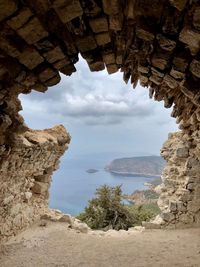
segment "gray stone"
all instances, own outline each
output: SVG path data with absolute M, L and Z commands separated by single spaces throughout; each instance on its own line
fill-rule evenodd
M 188 148 L 184 147 L 180 148 L 179 147 L 176 151 L 176 156 L 179 158 L 187 158 L 189 156 L 189 152 Z

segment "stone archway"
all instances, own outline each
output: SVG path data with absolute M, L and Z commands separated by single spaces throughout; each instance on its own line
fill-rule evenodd
M 200 6 L 198 1 L 176 0 L 142 0 L 115 0 L 111 1 L 107 0 L 38 0 L 34 1 L 24 0 L 0 0 L 0 125 L 0 153 L 1 157 L 0 214 L 1 238 L 11 236 L 35 220 L 46 206 L 50 177 L 57 164 L 59 158 L 66 148 L 70 140 L 69 136 L 61 126 L 45 131 L 32 131 L 24 124 L 23 119 L 18 113 L 21 107 L 18 97 L 20 93 L 30 93 L 32 89 L 43 92 L 60 81 L 59 72 L 70 75 L 76 70 L 74 65 L 78 60 L 79 52 L 86 61 L 91 71 L 100 71 L 106 67 L 109 75 L 121 69 L 124 74 L 124 81 L 131 79 L 134 88 L 139 80 L 141 85 L 150 88 L 150 96 L 159 101 L 163 100 L 166 108 L 173 106 L 172 117 L 176 117 L 182 131 L 180 133 L 171 135 L 164 147 L 162 154 L 167 160 L 168 164 L 163 173 L 163 184 L 159 201 L 162 211 L 162 224 L 172 226 L 200 225 L 200 196 L 198 169 L 200 157 L 198 151 L 200 112 L 199 92 L 200 80 L 200 19 Z

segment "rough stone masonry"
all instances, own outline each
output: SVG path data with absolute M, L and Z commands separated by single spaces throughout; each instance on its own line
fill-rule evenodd
M 163 175 L 163 187 L 159 203 L 163 211 L 161 215 L 163 223 L 175 226 L 183 225 L 199 225 L 199 182 L 198 165 L 200 110 L 200 0 L 194 0 L 60 0 L 0 0 L 0 152 L 1 160 L 0 193 L 1 236 L 13 234 L 33 220 L 34 216 L 30 213 L 29 220 L 16 208 L 13 216 L 9 215 L 15 202 L 13 198 L 13 188 L 18 188 L 17 199 L 22 199 L 23 194 L 29 195 L 32 186 L 27 190 L 25 183 L 26 178 L 31 183 L 32 171 L 40 165 L 41 170 L 45 169 L 43 161 L 39 161 L 34 155 L 35 149 L 29 151 L 32 162 L 27 163 L 25 148 L 21 137 L 30 131 L 25 125 L 19 113 L 21 106 L 17 96 L 21 93 L 27 94 L 34 90 L 44 92 L 50 87 L 60 82 L 60 73 L 70 76 L 76 70 L 75 65 L 80 55 L 85 59 L 91 71 L 100 71 L 106 68 L 109 74 L 122 70 L 125 82 L 131 81 L 135 89 L 138 82 L 143 86 L 148 88 L 151 97 L 158 101 L 163 101 L 166 108 L 173 107 L 172 115 L 180 126 L 181 132 L 171 137 L 164 147 L 164 155 L 168 163 Z M 48 141 L 49 146 L 41 146 L 44 154 L 47 148 L 56 151 L 56 159 L 64 152 L 58 144 Z M 23 175 L 17 163 L 13 158 L 19 157 L 24 169 L 33 163 L 33 170 Z M 10 187 L 13 175 L 18 172 L 14 187 Z M 25 198 L 26 207 L 32 208 L 35 204 Z M 54 170 L 56 161 L 49 163 Z M 53 149 L 53 144 L 61 150 Z M 14 219 L 17 226 L 13 228 Z M 12 165 L 12 172 L 8 168 Z M 35 213 L 40 212 L 36 208 Z M 35 131 L 36 136 L 40 133 Z

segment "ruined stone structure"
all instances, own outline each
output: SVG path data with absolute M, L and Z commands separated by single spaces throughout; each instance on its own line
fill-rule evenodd
M 4 155 L 2 159 L 1 166 L 0 179 L 1 183 L 0 188 L 0 233 L 2 239 L 14 234 L 36 220 L 44 213 L 48 205 L 48 198 L 52 172 L 57 168 L 59 159 L 64 152 L 70 140 L 70 138 L 63 126 L 56 126 L 53 128 L 48 130 L 38 131 L 28 130 L 21 134 L 16 135 L 12 146 Z
M 27 201 L 27 196 L 38 187 L 33 185 L 40 175 L 46 175 L 47 168 L 54 166 L 69 140 L 65 133 L 65 142 L 56 141 L 52 143 L 47 140 L 47 147 L 31 141 L 26 137 L 30 131 L 23 123 L 23 119 L 18 113 L 21 107 L 18 97 L 20 93 L 29 93 L 33 90 L 43 92 L 60 81 L 60 73 L 70 76 L 76 70 L 74 65 L 78 60 L 79 53 L 86 60 L 91 71 L 99 71 L 105 68 L 111 74 L 120 70 L 124 73 L 124 82 L 130 81 L 135 88 L 138 81 L 145 87 L 149 88 L 150 96 L 159 101 L 163 100 L 166 108 L 173 107 L 172 117 L 176 118 L 180 126 L 181 132 L 170 137 L 162 152 L 168 163 L 163 175 L 163 184 L 162 193 L 159 202 L 163 211 L 163 223 L 178 225 L 185 224 L 196 225 L 200 224 L 199 187 L 200 182 L 198 171 L 199 157 L 198 152 L 199 148 L 200 100 L 200 0 L 61 0 L 0 0 L 0 141 L 1 171 L 0 178 L 0 217 L 1 235 L 12 235 L 11 229 L 20 229 L 34 218 L 34 212 L 30 214 L 29 219 L 24 219 L 25 215 L 16 209 L 14 217 L 9 214 L 12 210 L 12 203 L 16 203 L 8 184 L 14 179 L 22 195 L 17 194 L 17 201 L 28 207 L 36 205 L 35 198 Z M 30 145 L 32 148 L 41 147 L 41 152 L 45 158 L 50 156 L 50 148 L 52 146 L 54 160 L 49 162 L 47 167 L 36 155 L 35 148 L 27 153 L 34 159 L 30 161 L 25 157 Z M 26 166 L 25 162 L 31 166 L 28 173 L 21 173 L 20 165 Z M 2 227 L 8 215 L 15 219 L 16 223 L 10 221 Z M 34 171 L 39 165 L 38 173 Z M 17 157 L 21 160 L 18 164 Z M 23 181 L 27 180 L 27 186 Z

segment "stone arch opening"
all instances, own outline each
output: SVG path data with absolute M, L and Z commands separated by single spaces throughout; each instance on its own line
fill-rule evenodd
M 29 175 L 33 158 L 38 159 L 37 151 L 57 151 L 52 158 L 48 155 L 46 162 L 51 158 L 55 164 L 69 142 L 70 138 L 61 126 L 48 130 L 34 132 L 27 128 L 18 112 L 22 108 L 17 96 L 21 93 L 29 93 L 32 89 L 43 92 L 60 81 L 59 71 L 69 76 L 76 70 L 74 66 L 80 53 L 87 62 L 91 71 L 99 71 L 106 68 L 110 75 L 120 69 L 124 74 L 125 83 L 130 79 L 134 88 L 139 80 L 143 87 L 150 86 L 150 96 L 159 101 L 163 100 L 165 107 L 173 107 L 172 117 L 176 117 L 182 133 L 171 136 L 162 153 L 170 163 L 164 173 L 164 186 L 162 190 L 160 201 L 163 211 L 163 223 L 175 226 L 188 225 L 199 225 L 199 194 L 200 190 L 198 170 L 199 160 L 199 104 L 200 68 L 200 23 L 199 18 L 200 6 L 198 1 L 176 0 L 155 0 L 151 3 L 147 0 L 142 1 L 98 0 L 75 0 L 71 2 L 63 0 L 28 1 L 12 0 L 0 1 L 0 30 L 0 133 L 1 179 L 0 197 L 1 209 L 1 237 L 8 237 L 32 222 L 46 206 L 35 201 L 33 206 L 26 205 L 26 195 L 22 193 L 27 185 L 27 181 L 21 179 L 18 185 L 15 181 L 16 177 L 13 172 L 18 168 L 20 175 Z M 34 170 L 44 172 L 49 166 L 40 165 L 42 160 Z M 20 203 L 13 206 L 16 195 Z M 12 194 L 17 187 L 20 194 Z M 28 183 L 28 188 L 30 188 L 31 179 Z
M 69 149 L 65 154 L 66 158 L 62 160 L 58 172 L 53 174 L 53 180 L 51 184 L 50 196 L 49 200 L 52 208 L 60 209 L 73 215 L 77 215 L 71 207 L 77 206 L 73 209 L 82 211 L 78 206 L 77 195 L 75 187 L 79 189 L 82 209 L 87 205 L 87 200 L 92 198 L 97 186 L 110 182 L 119 185 L 126 182 L 115 178 L 116 182 L 107 172 L 107 174 L 102 170 L 114 158 L 153 155 L 159 155 L 160 148 L 162 144 L 167 138 L 168 131 L 173 131 L 177 130 L 174 124 L 170 123 L 170 111 L 171 110 L 163 109 L 163 102 L 157 103 L 149 99 L 148 90 L 139 86 L 133 91 L 131 84 L 124 84 L 120 72 L 110 76 L 105 72 L 99 72 L 91 73 L 85 61 L 80 59 L 82 61 L 76 64 L 77 72 L 73 74 L 70 78 L 63 76 L 59 85 L 49 89 L 44 95 L 37 92 L 20 97 L 23 108 L 22 116 L 27 124 L 36 129 L 50 127 L 58 122 L 63 124 L 68 130 L 72 138 Z M 86 170 L 90 168 L 96 168 L 101 170 L 99 179 L 98 185 L 94 186 L 90 186 L 89 177 L 85 177 Z M 77 172 L 74 174 L 69 163 L 70 161 L 73 167 L 76 161 L 76 169 L 85 162 L 84 170 L 80 169 L 79 177 L 83 177 L 78 181 L 84 185 L 80 187 L 77 183 Z M 130 186 L 130 192 L 125 185 L 122 192 L 125 194 L 132 194 L 135 189 L 134 178 L 129 178 L 133 181 L 131 189 L 131 182 L 127 181 Z M 141 184 L 145 182 L 140 179 L 139 183 L 139 187 L 143 188 Z M 98 161 L 93 158 L 102 157 L 102 153 L 104 158 Z M 84 157 L 90 157 L 90 163 L 85 160 Z M 36 183 L 40 182 L 40 178 L 35 177 Z M 76 197 L 72 196 L 73 189 Z M 86 190 L 85 184 L 89 183 Z M 73 186 L 71 190 L 67 188 Z M 65 165 L 69 167 L 68 171 Z M 85 77 L 86 81 L 82 81 Z M 83 193 L 85 189 L 87 193 Z

